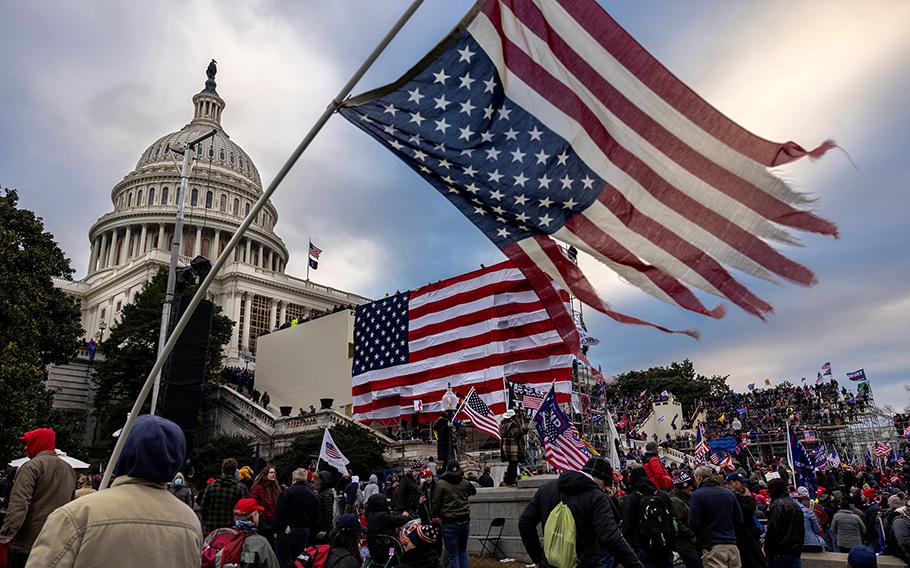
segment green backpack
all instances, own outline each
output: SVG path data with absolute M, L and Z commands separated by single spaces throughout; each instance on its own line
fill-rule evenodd
M 544 525 L 544 553 L 547 563 L 554 568 L 576 568 L 578 561 L 576 550 L 576 527 L 574 515 L 562 499 L 559 504 L 550 512 Z

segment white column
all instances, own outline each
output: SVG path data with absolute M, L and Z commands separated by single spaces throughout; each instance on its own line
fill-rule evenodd
M 268 252 L 267 269 L 270 271 L 274 271 L 273 258 L 273 253 L 272 249 L 269 248 Z
M 210 259 L 216 259 L 220 254 L 219 248 L 220 246 L 220 230 L 216 229 L 214 231 L 214 237 L 211 251 L 210 252 Z
M 95 263 L 97 259 L 98 251 L 99 246 L 97 237 L 92 242 L 89 263 L 87 273 L 89 275 L 93 273 L 95 269 Z
M 101 247 L 99 251 L 98 265 L 98 269 L 104 269 L 107 265 L 107 258 L 108 236 L 107 232 L 103 232 L 101 236 Z
M 157 248 L 161 250 L 166 250 L 167 246 L 165 242 L 165 224 L 159 224 Z
M 250 328 L 250 322 L 252 306 L 253 294 L 248 292 L 244 293 L 244 309 L 243 322 L 242 347 L 242 351 L 249 352 Z
M 131 227 L 127 226 L 126 228 L 124 241 L 123 244 L 124 251 L 122 256 L 124 263 L 128 262 L 131 258 L 130 250 L 131 238 Z
M 146 243 L 148 235 L 147 232 L 147 224 L 142 224 L 140 236 L 140 241 L 137 248 L 137 256 L 145 253 L 146 249 Z
M 193 257 L 199 256 L 201 254 L 202 234 L 202 228 L 197 226 L 196 231 L 196 235 L 195 237 Z
M 118 233 L 116 229 L 113 229 L 112 232 L 108 266 L 112 267 L 118 265 Z
M 279 304 L 280 307 L 278 325 L 279 327 L 284 324 L 287 320 L 287 301 L 280 301 Z
M 268 330 L 270 332 L 276 328 L 277 307 L 278 303 L 276 299 L 272 299 L 270 305 L 270 316 Z
M 246 238 L 245 256 L 243 260 L 244 262 L 252 264 L 251 249 L 251 240 Z
M 238 342 L 239 340 L 239 336 L 240 320 L 239 320 L 241 301 L 241 295 L 235 291 L 230 294 L 230 307 L 231 311 L 229 315 L 235 323 L 233 327 L 229 352 L 236 352 L 239 348 Z

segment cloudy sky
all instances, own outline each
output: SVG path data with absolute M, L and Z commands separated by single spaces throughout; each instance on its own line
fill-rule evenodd
M 910 209 L 910 106 L 905 103 L 910 86 L 910 3 L 896 0 L 857 3 L 848 0 L 603 2 L 612 15 L 667 66 L 713 104 L 751 130 L 772 140 L 795 140 L 810 148 L 830 136 L 844 148 L 814 162 L 806 160 L 784 167 L 779 173 L 801 190 L 814 194 L 819 215 L 839 223 L 841 240 L 804 235 L 803 245 L 784 252 L 815 270 L 821 282 L 810 289 L 741 278 L 777 309 L 767 323 L 730 308 L 727 318 L 716 322 L 657 302 L 584 259 L 603 295 L 621 310 L 677 328 L 699 328 L 702 341 L 617 324 L 589 310 L 586 317 L 591 333 L 603 341 L 589 355 L 610 374 L 691 358 L 703 374 L 729 374 L 736 389 L 754 381 L 813 378 L 820 364 L 831 360 L 836 376 L 864 367 L 879 403 L 904 406 L 910 367 L 910 261 L 907 214 Z M 96 218 L 111 210 L 110 189 L 129 172 L 150 142 L 185 125 L 192 116 L 191 96 L 203 88 L 205 64 L 213 57 L 219 61 L 218 90 L 227 103 L 222 125 L 251 156 L 267 183 L 342 84 L 406 5 L 401 0 L 120 2 L 100 0 L 91 4 L 41 1 L 5 3 L 0 24 L 0 185 L 19 188 L 23 206 L 39 212 L 82 277 L 88 261 L 87 231 Z M 500 260 L 502 255 L 434 190 L 358 130 L 336 116 L 300 161 L 274 197 L 280 216 L 277 229 L 292 253 L 289 273 L 303 274 L 308 237 L 325 250 L 316 280 L 369 296 L 413 287 Z M 467 1 L 428 0 L 355 92 L 392 82 L 438 42 L 471 6 Z

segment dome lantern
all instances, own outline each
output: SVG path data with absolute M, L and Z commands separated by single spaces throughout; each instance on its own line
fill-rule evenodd
M 204 89 L 193 97 L 194 109 L 194 117 L 191 124 L 202 124 L 209 125 L 221 130 L 221 126 L 220 122 L 221 114 L 225 106 L 225 102 L 221 99 L 216 90 L 215 76 L 217 72 L 216 61 L 212 59 L 206 71 L 207 78 Z

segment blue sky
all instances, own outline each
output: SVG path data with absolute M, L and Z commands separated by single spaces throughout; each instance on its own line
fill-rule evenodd
M 818 198 L 814 209 L 840 226 L 841 240 L 802 234 L 804 247 L 790 247 L 785 254 L 813 268 L 821 281 L 810 289 L 740 278 L 775 306 L 776 313 L 765 323 L 728 306 L 728 316 L 717 322 L 664 305 L 616 279 L 609 271 L 582 259 L 603 295 L 620 310 L 677 328 L 699 328 L 702 341 L 616 324 L 589 309 L 585 314 L 591 333 L 603 341 L 589 353 L 608 375 L 690 357 L 702 373 L 729 374 L 735 389 L 754 381 L 812 378 L 821 363 L 831 360 L 836 376 L 861 367 L 866 369 L 879 403 L 905 407 L 910 363 L 910 268 L 908 206 L 910 107 L 904 102 L 910 86 L 910 4 L 898 0 L 807 2 L 695 2 L 603 2 L 612 15 L 673 71 L 719 109 L 761 136 L 813 146 L 831 136 L 850 154 L 834 151 L 818 161 L 805 160 L 780 169 L 781 176 Z M 326 2 L 211 0 L 184 3 L 38 2 L 8 4 L 0 21 L 0 85 L 0 184 L 19 189 L 23 205 L 41 214 L 82 276 L 88 259 L 87 232 L 94 220 L 111 209 L 110 191 L 153 140 L 184 125 L 191 117 L 190 97 L 202 88 L 205 66 L 212 56 L 219 61 L 218 90 L 227 103 L 222 122 L 228 134 L 252 156 L 266 183 L 348 76 L 406 5 L 401 0 Z M 438 194 L 392 156 L 338 116 L 331 121 L 276 194 L 280 234 L 292 252 L 289 273 L 303 274 L 308 237 L 325 250 L 315 280 L 370 296 L 413 287 L 502 259 L 500 253 Z M 428 0 L 354 93 L 393 81 L 439 41 L 470 6 L 470 2 Z

